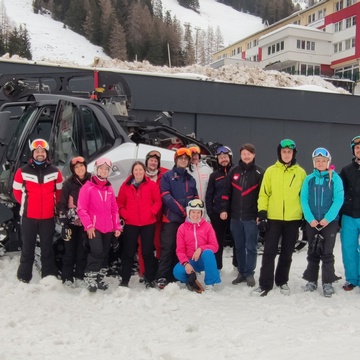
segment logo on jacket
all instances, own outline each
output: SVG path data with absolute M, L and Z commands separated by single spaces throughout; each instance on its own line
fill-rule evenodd
M 234 174 L 233 178 L 234 180 L 238 180 L 240 176 L 240 174 Z

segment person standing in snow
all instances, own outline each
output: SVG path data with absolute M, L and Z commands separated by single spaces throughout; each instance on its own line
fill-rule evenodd
M 96 291 L 97 289 L 106 290 L 108 286 L 104 279 L 108 266 L 108 258 L 112 237 L 119 237 L 122 230 L 120 223 L 116 198 L 112 186 L 108 180 L 108 177 L 112 168 L 112 162 L 107 158 L 103 157 L 95 160 L 94 171 L 94 175 L 84 185 L 79 192 L 78 205 L 78 214 L 86 232 L 89 240 L 89 246 L 90 250 L 87 259 L 87 264 L 85 270 L 85 280 L 88 286 L 88 290 L 92 292 Z
M 235 285 L 244 282 L 251 287 L 255 286 L 255 281 L 254 276 L 257 259 L 258 231 L 257 221 L 257 201 L 264 172 L 264 170 L 255 164 L 255 156 L 256 150 L 254 145 L 248 143 L 241 146 L 240 151 L 240 160 L 238 165 L 229 171 L 229 175 L 226 179 L 223 191 L 220 218 L 226 220 L 229 212 L 231 216 L 230 225 L 231 232 L 234 240 L 236 257 L 239 271 L 237 278 L 231 282 Z
M 131 275 L 133 262 L 137 247 L 138 239 L 140 236 L 141 246 L 141 252 L 145 267 L 144 271 L 146 287 L 153 287 L 157 269 L 157 260 L 154 255 L 154 239 L 157 217 L 162 205 L 160 191 L 157 185 L 147 177 L 145 176 L 146 170 L 145 164 L 139 161 L 135 161 L 132 167 L 131 174 L 124 182 L 120 188 L 117 200 L 120 215 L 126 224 L 123 235 L 123 250 L 121 260 L 122 267 L 121 272 L 122 279 L 119 286 L 128 287 Z
M 178 229 L 176 239 L 176 254 L 179 260 L 173 270 L 174 277 L 178 280 L 186 284 L 189 290 L 199 292 L 203 292 L 203 287 L 196 279 L 196 272 L 205 271 L 205 290 L 209 291 L 213 290 L 214 285 L 221 282 L 214 253 L 218 251 L 218 245 L 215 232 L 210 223 L 203 218 L 204 202 L 199 199 L 195 199 L 190 201 L 186 207 L 187 217 L 185 221 Z
M 78 156 L 71 159 L 70 166 L 71 176 L 64 182 L 60 200 L 58 207 L 59 213 L 59 220 L 62 226 L 62 234 L 64 242 L 65 253 L 63 257 L 62 278 L 64 285 L 72 287 L 75 279 L 77 283 L 83 282 L 84 276 L 84 272 L 86 265 L 87 252 L 84 245 L 84 241 L 86 241 L 86 234 L 77 213 L 77 203 L 80 190 L 85 183 L 90 179 L 91 175 L 87 170 L 87 163 L 83 157 Z
M 191 151 L 191 157 L 190 162 L 188 167 L 190 175 L 193 176 L 196 182 L 196 186 L 199 198 L 205 203 L 206 192 L 210 175 L 214 171 L 206 162 L 201 159 L 201 151 L 199 147 L 195 144 L 190 144 L 186 147 Z M 210 220 L 206 212 L 206 208 L 205 207 L 203 217 L 208 221 Z
M 341 241 L 342 256 L 345 272 L 345 277 L 346 281 L 343 286 L 344 291 L 352 291 L 356 286 L 360 286 L 360 245 L 359 241 L 360 227 L 360 136 L 356 136 L 351 141 L 350 145 L 353 156 L 352 162 L 341 169 L 340 176 L 343 182 L 344 190 L 344 203 L 341 212 L 341 229 L 340 233 Z
M 218 170 L 216 170 L 212 173 L 210 175 L 206 193 L 205 201 L 207 213 L 210 219 L 215 232 L 219 247 L 218 251 L 215 254 L 218 269 L 221 270 L 223 266 L 223 251 L 225 240 L 226 232 L 229 226 L 229 219 L 223 219 L 220 217 L 223 188 L 226 178 L 232 166 L 232 159 L 233 155 L 231 149 L 226 146 L 221 146 L 217 148 L 215 155 L 218 166 Z
M 298 234 L 298 230 L 301 224 L 303 215 L 300 200 L 300 193 L 303 182 L 306 176 L 306 171 L 296 163 L 296 155 L 297 151 L 295 142 L 290 139 L 284 139 L 279 144 L 277 148 L 278 159 L 275 164 L 266 169 L 261 186 L 258 201 L 258 205 L 259 231 L 265 232 L 265 243 L 259 280 L 259 287 L 254 290 L 251 294 L 253 296 L 265 296 L 272 290 L 274 283 L 280 288 L 280 292 L 285 295 L 290 295 L 290 289 L 288 285 L 289 275 L 292 258 Z M 278 250 L 280 238 L 281 238 L 281 249 L 274 277 L 275 260 Z
M 49 146 L 48 142 L 43 139 L 36 139 L 30 143 L 31 157 L 27 164 L 17 170 L 14 177 L 13 188 L 14 197 L 20 205 L 22 248 L 19 267 L 17 273 L 17 278 L 24 283 L 29 283 L 32 278 L 32 273 L 37 234 L 39 235 L 41 252 L 41 276 L 44 277 L 51 275 L 58 276 L 58 271 L 56 267 L 53 246 L 53 239 L 55 232 L 55 207 L 60 199 L 62 186 L 62 175 L 58 168 L 52 165 L 48 158 Z
M 163 175 L 167 170 L 161 166 L 161 153 L 157 150 L 151 150 L 146 156 L 145 161 L 146 171 L 145 175 L 152 181 L 156 184 L 160 191 L 160 180 Z M 155 255 L 158 260 L 160 259 L 161 246 L 160 243 L 160 237 L 162 221 L 162 215 L 161 208 L 157 215 L 157 220 L 155 228 L 154 243 L 156 255 Z M 141 241 L 139 241 L 138 253 L 139 271 L 140 282 L 144 282 L 144 278 L 145 268 L 144 261 L 142 257 Z
M 330 166 L 331 160 L 331 156 L 328 150 L 324 148 L 318 148 L 313 151 L 312 157 L 314 166 L 314 172 L 307 176 L 302 186 L 301 195 L 301 203 L 305 219 L 309 245 L 307 257 L 308 264 L 302 278 L 308 281 L 303 290 L 313 292 L 317 287 L 320 259 L 322 262 L 322 282 L 323 292 L 325 297 L 331 297 L 334 292 L 332 283 L 340 279 L 335 274 L 333 249 L 335 245 L 336 236 L 339 226 L 339 212 L 344 200 L 344 193 L 342 181 L 340 177 Z
M 163 289 L 169 282 L 174 281 L 172 270 L 177 261 L 176 254 L 176 234 L 179 227 L 185 220 L 186 216 L 186 207 L 189 201 L 198 197 L 195 180 L 186 170 L 189 164 L 191 153 L 188 148 L 178 148 L 174 154 L 174 160 L 175 164 L 173 168 L 164 174 L 161 179 L 160 186 L 162 200 L 163 206 L 162 210 L 163 218 L 161 234 L 161 254 L 156 279 L 156 284 L 159 289 Z

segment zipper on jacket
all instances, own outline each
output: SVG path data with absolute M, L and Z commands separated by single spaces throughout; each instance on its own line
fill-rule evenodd
M 293 182 L 295 178 L 295 174 L 294 174 L 289 186 L 290 187 L 291 187 Z

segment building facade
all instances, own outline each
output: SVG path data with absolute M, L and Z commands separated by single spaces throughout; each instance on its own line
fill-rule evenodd
M 311 7 L 297 12 L 286 18 L 213 54 L 213 62 L 211 66 L 215 68 L 230 64 L 253 66 L 274 70 L 285 71 L 291 74 L 308 75 L 318 75 L 359 81 L 360 37 L 360 24 L 357 24 L 357 18 L 360 13 L 360 0 L 321 0 Z

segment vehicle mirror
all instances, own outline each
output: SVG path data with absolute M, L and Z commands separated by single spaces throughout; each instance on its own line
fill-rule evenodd
M 8 111 L 2 111 L 4 112 L 0 112 L 0 144 L 4 145 L 8 145 L 10 139 L 7 137 L 10 120 L 10 114 L 12 114 Z

